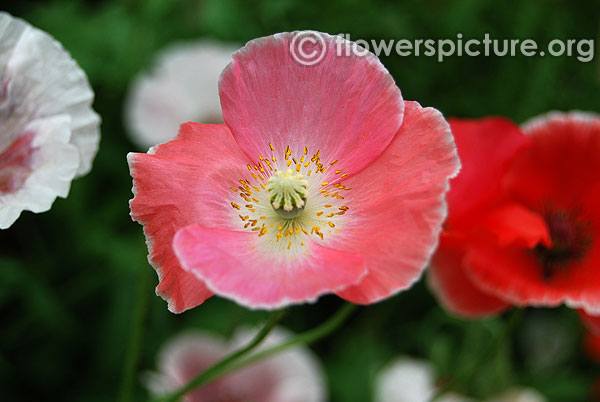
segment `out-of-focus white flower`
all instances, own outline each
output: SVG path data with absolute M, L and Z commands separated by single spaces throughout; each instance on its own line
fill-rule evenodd
M 92 110 L 93 93 L 84 72 L 56 40 L 25 22 L 6 13 L 0 11 L 0 229 L 5 229 L 12 225 L 24 209 L 38 213 L 49 210 L 56 197 L 67 197 L 72 178 L 88 173 L 97 150 L 100 136 L 98 115 Z
M 431 400 L 437 393 L 433 368 L 428 362 L 409 358 L 399 358 L 384 368 L 377 378 L 375 402 L 426 402 Z M 513 388 L 497 396 L 490 398 L 485 402 L 546 402 L 545 398 L 534 390 L 522 388 Z M 474 402 L 477 400 L 453 393 L 445 393 L 435 400 L 441 402 Z
M 436 393 L 436 389 L 433 369 L 428 362 L 420 360 L 408 358 L 398 358 L 381 371 L 377 379 L 375 402 L 425 402 L 430 400 Z M 443 402 L 467 402 L 472 400 L 462 396 L 448 393 L 437 399 Z
M 144 73 L 134 80 L 127 100 L 125 113 L 127 126 L 133 142 L 144 149 L 174 139 L 181 124 L 190 121 L 202 123 L 223 123 L 218 92 L 218 83 L 221 72 L 229 63 L 237 47 L 206 41 L 194 43 L 173 45 L 159 54 L 156 64 L 150 73 Z
M 421 361 L 407 358 L 403 358 L 395 361 L 383 370 L 381 374 L 378 376 L 376 388 L 377 392 L 376 399 L 377 402 L 420 402 L 430 399 L 436 391 L 434 386 L 432 368 L 428 363 Z
M 322 370 L 317 360 L 307 348 L 299 347 L 261 361 L 217 380 L 186 395 L 185 402 L 243 402 L 250 401 L 273 402 L 322 402 L 326 400 L 326 394 Z M 227 343 L 214 335 L 198 332 L 185 333 L 171 340 L 161 351 L 158 361 L 158 373 L 152 373 L 146 377 L 146 385 L 153 394 L 160 395 L 176 389 L 188 382 L 201 372 L 231 352 L 247 344 L 256 332 L 243 329 L 235 334 L 231 342 Z M 291 336 L 287 331 L 277 328 L 266 339 L 258 350 L 280 343 Z

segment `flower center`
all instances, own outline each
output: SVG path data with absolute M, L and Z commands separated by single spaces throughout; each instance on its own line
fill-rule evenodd
M 584 257 L 591 245 L 591 238 L 587 224 L 582 222 L 573 214 L 566 211 L 553 211 L 545 213 L 545 218 L 550 234 L 552 245 L 548 247 L 541 245 L 536 246 L 534 250 L 542 267 L 542 275 L 546 280 L 553 276 L 557 269 L 563 268 L 570 262 L 579 260 Z
M 345 214 L 350 209 L 345 203 L 344 193 L 352 189 L 341 184 L 347 174 L 336 166 L 339 160 L 323 161 L 320 150 L 310 154 L 308 147 L 297 147 L 295 152 L 288 146 L 279 151 L 269 142 L 267 156 L 259 156 L 255 164 L 248 164 L 248 177 L 242 178 L 234 185 L 229 186 L 235 196 L 230 204 L 234 210 L 232 216 L 234 220 L 241 220 L 241 229 L 257 233 L 264 246 L 292 258 L 301 254 L 307 240 L 319 242 L 324 240 L 326 236 L 343 232 Z
M 267 192 L 269 192 L 271 205 L 278 215 L 286 219 L 291 219 L 297 217 L 304 209 L 308 195 L 308 182 L 301 173 L 297 173 L 288 168 L 285 173 L 279 170 L 272 176 L 268 180 L 268 184 L 266 188 Z

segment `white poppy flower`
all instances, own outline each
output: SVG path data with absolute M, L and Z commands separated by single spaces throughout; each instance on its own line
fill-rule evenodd
M 144 73 L 134 80 L 126 104 L 125 114 L 127 127 L 131 135 L 132 141 L 142 149 L 171 140 L 176 136 L 181 124 L 190 121 L 205 123 L 222 123 L 221 107 L 218 92 L 218 82 L 221 73 L 231 60 L 232 54 L 238 47 L 206 41 L 173 45 L 160 53 L 154 69 L 149 73 Z
M 274 402 L 325 402 L 326 394 L 322 370 L 317 360 L 307 347 L 297 347 L 255 363 L 236 372 L 229 374 L 187 394 L 185 398 L 185 402 L 218 401 L 236 402 L 249 401 Z M 234 336 L 231 342 L 227 342 L 216 336 L 201 332 L 189 332 L 176 337 L 165 345 L 159 356 L 158 366 L 159 372 L 146 375 L 146 385 L 153 394 L 162 395 L 183 386 L 201 372 L 228 354 L 249 343 L 256 332 L 241 328 Z M 275 328 L 257 350 L 281 343 L 290 337 L 290 333 L 280 328 Z
M 0 11 L 0 230 L 11 226 L 23 210 L 28 210 L 37 213 L 49 210 L 56 197 L 67 197 L 71 180 L 88 172 L 98 147 L 99 137 L 99 117 L 91 108 L 93 94 L 84 72 L 56 40 L 25 22 L 6 13 Z

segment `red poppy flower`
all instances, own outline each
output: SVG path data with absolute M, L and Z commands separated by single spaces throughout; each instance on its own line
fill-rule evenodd
M 554 113 L 535 119 L 522 128 L 525 138 L 518 129 L 505 121 L 484 120 L 480 122 L 451 122 L 464 170 L 454 181 L 448 198 L 450 213 L 440 247 L 434 258 L 430 278 L 431 287 L 451 312 L 467 316 L 479 316 L 498 312 L 510 305 L 554 306 L 563 303 L 596 314 L 600 313 L 600 248 L 594 240 L 600 229 L 600 211 L 596 206 L 600 197 L 600 186 L 596 180 L 600 170 L 600 117 L 576 112 L 567 114 Z

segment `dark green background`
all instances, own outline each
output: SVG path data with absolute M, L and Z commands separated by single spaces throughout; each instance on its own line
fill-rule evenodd
M 186 328 L 202 328 L 228 335 L 241 323 L 256 323 L 267 313 L 251 312 L 216 297 L 197 308 L 180 315 L 171 314 L 153 291 L 157 278 L 146 261 L 146 250 L 140 226 L 132 222 L 127 212 L 132 187 L 124 155 L 134 149 L 123 126 L 123 101 L 132 77 L 151 62 L 155 51 L 176 40 L 207 37 L 240 44 L 252 38 L 295 29 L 313 29 L 334 33 L 349 33 L 353 39 L 400 39 L 455 38 L 460 31 L 466 38 L 482 38 L 487 31 L 493 38 L 532 38 L 544 45 L 554 38 L 597 38 L 600 6 L 596 1 L 534 1 L 426 0 L 409 2 L 341 0 L 329 1 L 279 0 L 186 0 L 10 1 L 5 9 L 52 34 L 69 50 L 88 75 L 96 93 L 95 109 L 103 117 L 101 146 L 91 174 L 74 182 L 68 200 L 57 200 L 50 212 L 38 215 L 25 212 L 13 227 L 0 233 L 0 400 L 116 401 L 135 312 L 138 283 L 142 282 L 146 312 L 138 373 L 154 368 L 156 352 L 168 338 Z M 584 354 L 581 347 L 582 328 L 575 314 L 568 309 L 524 311 L 511 336 L 482 364 L 478 363 L 505 327 L 508 317 L 469 322 L 450 317 L 442 311 L 421 282 L 411 290 L 379 304 L 362 308 L 337 334 L 313 346 L 327 370 L 331 401 L 362 402 L 371 400 L 376 372 L 394 357 L 405 354 L 432 360 L 442 383 L 455 373 L 468 372 L 478 364 L 475 375 L 458 384 L 460 391 L 482 398 L 515 384 L 534 386 L 552 401 L 590 401 L 589 390 L 600 370 Z M 598 60 L 583 64 L 572 57 L 452 57 L 439 64 L 434 57 L 391 57 L 381 57 L 407 99 L 438 108 L 447 116 L 476 117 L 493 114 L 507 116 L 519 122 L 550 109 L 600 111 Z M 306 330 L 327 318 L 341 303 L 334 297 L 325 297 L 316 305 L 293 307 L 283 323 L 295 331 Z M 135 401 L 148 398 L 136 377 Z

